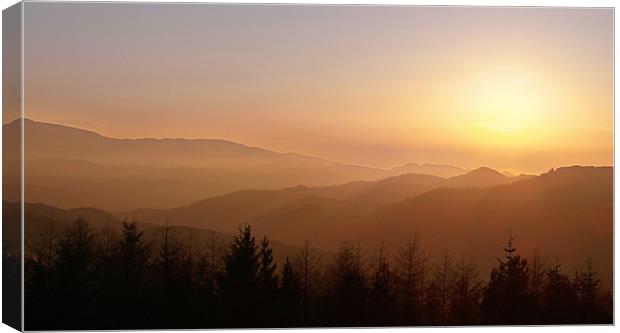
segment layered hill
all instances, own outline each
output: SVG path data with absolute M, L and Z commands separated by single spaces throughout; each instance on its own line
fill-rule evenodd
M 446 179 L 429 175 L 409 174 L 387 178 L 377 181 L 358 181 L 332 186 L 313 187 L 299 186 L 275 190 L 249 190 L 239 191 L 199 201 L 189 205 L 170 209 L 146 209 L 122 212 L 117 215 L 160 224 L 164 220 L 172 220 L 179 224 L 194 226 L 208 226 L 212 229 L 230 231 L 232 227 L 244 222 L 251 221 L 275 209 L 290 209 L 289 204 L 298 207 L 318 207 L 320 212 L 327 207 L 339 207 L 339 209 L 330 209 L 331 214 L 323 219 L 315 219 L 317 225 L 339 218 L 341 223 L 348 220 L 358 220 L 376 208 L 405 199 L 414 197 L 429 190 L 442 187 L 479 187 L 512 183 L 516 178 L 507 177 L 491 169 L 481 168 L 463 175 Z M 300 217 L 309 215 L 298 212 Z M 278 228 L 269 228 L 273 231 Z
M 122 139 L 107 137 L 91 131 L 55 124 L 40 122 L 24 119 L 24 130 L 27 134 L 25 144 L 25 186 L 26 202 L 44 202 L 63 208 L 90 206 L 115 211 L 149 207 L 158 208 L 170 208 L 187 204 L 205 198 L 247 189 L 277 189 L 302 184 L 308 186 L 326 186 L 355 181 L 372 181 L 408 173 L 416 173 L 447 177 L 464 174 L 468 171 L 454 166 L 425 164 L 421 165 L 412 163 L 392 169 L 382 169 L 344 164 L 294 153 L 281 153 L 224 140 L 212 139 Z M 5 188 L 19 181 L 18 172 L 19 164 L 5 162 Z M 7 137 L 18 137 L 21 122 L 15 121 L 2 126 Z M 18 156 L 16 151 L 9 151 L 20 147 L 7 146 L 4 156 Z M 16 201 L 19 197 L 10 197 L 10 190 L 5 200 Z
M 483 188 L 445 188 L 434 190 L 377 210 L 363 227 L 355 230 L 351 238 L 371 242 L 380 239 L 390 243 L 402 243 L 413 233 L 420 233 L 423 239 L 436 250 L 444 248 L 449 249 L 455 253 L 468 255 L 490 262 L 497 256 L 502 255 L 501 251 L 510 231 L 518 237 L 517 247 L 527 256 L 536 248 L 549 258 L 557 258 L 570 273 L 590 256 L 604 277 L 610 277 L 612 272 L 613 234 L 613 169 L 609 167 L 570 167 L 562 168 L 534 178 L 507 185 Z
M 613 169 L 609 167 L 570 167 L 554 170 L 540 176 L 495 186 L 438 187 L 413 196 L 376 207 L 365 202 L 372 192 L 381 192 L 381 186 L 390 189 L 399 178 L 403 181 L 408 177 L 402 176 L 368 184 L 352 183 L 339 186 L 311 188 L 300 186 L 274 191 L 242 191 L 197 202 L 191 205 L 173 209 L 136 211 L 116 214 L 90 208 L 65 210 L 42 204 L 26 204 L 26 240 L 33 241 L 43 232 L 51 219 L 68 222 L 80 216 L 90 221 L 94 229 L 112 225 L 118 228 L 122 218 L 137 219 L 150 241 L 156 241 L 164 223 L 174 225 L 180 238 L 191 236 L 204 241 L 216 235 L 229 235 L 240 224 L 248 222 L 259 237 L 265 235 L 275 240 L 282 253 L 289 253 L 290 247 L 282 244 L 301 245 L 308 239 L 318 248 L 331 251 L 344 241 L 359 244 L 366 251 L 371 251 L 383 241 L 392 253 L 415 234 L 421 239 L 424 247 L 434 256 L 447 248 L 457 259 L 470 257 L 479 263 L 482 273 L 490 270 L 502 252 L 510 232 L 517 237 L 515 244 L 521 254 L 528 258 L 536 248 L 549 260 L 559 259 L 564 270 L 570 272 L 580 267 L 585 259 L 591 258 L 606 284 L 611 282 L 613 245 Z M 3 219 L 9 221 L 17 218 L 18 204 L 4 202 Z M 419 179 L 433 184 L 437 180 L 426 176 Z M 470 183 L 458 178 L 451 181 L 457 184 Z M 491 173 L 484 169 L 477 172 Z M 478 177 L 475 170 L 472 179 Z
M 105 232 L 110 231 L 119 237 L 122 229 L 122 220 L 118 219 L 112 214 L 103 210 L 92 208 L 63 209 L 40 203 L 26 203 L 24 207 L 25 214 L 24 229 L 25 249 L 27 253 L 40 244 L 44 244 L 51 233 L 57 240 L 65 228 L 78 219 L 86 220 L 96 236 L 100 236 Z M 232 238 L 231 234 L 218 232 L 206 229 L 174 225 L 170 224 L 168 228 L 169 237 L 187 246 L 191 242 L 193 251 L 199 252 L 215 243 L 221 247 L 220 251 L 226 251 L 228 244 Z M 138 228 L 144 235 L 144 241 L 156 245 L 162 241 L 165 226 L 137 221 Z M 281 242 L 271 240 L 271 245 L 277 262 L 283 262 L 286 257 L 292 257 L 298 254 L 301 249 Z M 3 201 L 3 221 L 15 221 L 19 215 L 20 205 L 15 202 Z M 10 228 L 10 234 L 16 234 L 20 231 Z M 255 233 L 258 240 L 262 239 L 262 235 Z M 101 239 L 95 238 L 96 243 Z
M 226 231 L 243 222 L 251 224 L 255 230 L 290 244 L 302 244 L 308 238 L 319 247 L 332 250 L 342 241 L 359 242 L 371 248 L 383 241 L 393 248 L 405 243 L 413 234 L 419 234 L 431 252 L 437 253 L 445 248 L 460 256 L 479 258 L 490 268 L 501 253 L 510 232 L 518 236 L 517 247 L 528 257 L 536 247 L 545 255 L 564 261 L 566 268 L 574 269 L 590 256 L 604 274 L 611 273 L 613 210 L 613 169 L 609 167 L 569 167 L 555 170 L 540 176 L 489 186 L 471 186 L 476 181 L 488 185 L 490 179 L 502 179 L 492 170 L 483 169 L 474 171 L 467 177 L 457 177 L 445 180 L 421 177 L 419 183 L 421 187 L 433 185 L 439 187 L 416 194 L 416 187 L 404 180 L 418 176 L 403 176 L 372 183 L 352 183 L 334 187 L 315 188 L 297 187 L 274 191 L 244 191 L 202 201 L 189 206 L 166 210 L 149 210 L 126 212 L 121 215 L 150 222 L 172 221 L 179 224 Z M 368 204 L 368 197 L 381 192 L 393 194 L 391 202 L 383 206 Z M 409 192 L 394 189 L 394 183 L 402 180 Z M 375 195 L 383 199 L 390 195 Z

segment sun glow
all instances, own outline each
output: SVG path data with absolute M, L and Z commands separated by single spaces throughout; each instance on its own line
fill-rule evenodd
M 554 96 L 550 85 L 544 76 L 520 67 L 506 67 L 497 69 L 478 72 L 465 79 L 461 87 L 460 103 L 469 120 L 469 133 L 478 141 L 493 145 L 521 145 L 532 140 L 532 136 L 541 123 L 545 122 Z

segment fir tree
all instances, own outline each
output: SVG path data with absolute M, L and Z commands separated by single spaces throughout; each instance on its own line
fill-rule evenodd
M 325 320 L 327 325 L 350 326 L 361 326 L 364 324 L 365 306 L 365 279 L 362 272 L 359 252 L 359 248 L 355 248 L 344 242 L 341 246 L 335 256 L 330 275 L 330 285 L 324 309 Z
M 219 296 L 221 297 L 223 310 L 225 314 L 224 318 L 225 324 L 231 327 L 251 327 L 256 325 L 258 321 L 258 317 L 256 311 L 259 305 L 259 298 L 257 293 L 258 283 L 258 268 L 257 247 L 249 225 L 240 228 L 238 232 L 234 237 L 230 245 L 229 253 L 226 257 L 225 262 L 225 270 L 218 280 Z
M 279 313 L 281 325 L 285 327 L 291 327 L 296 324 L 299 318 L 301 299 L 301 287 L 299 279 L 289 258 L 287 257 L 284 264 L 282 272 L 282 280 L 280 288 L 280 293 Z
M 386 251 L 382 242 L 378 252 L 374 270 L 372 274 L 368 299 L 368 306 L 369 324 L 378 326 L 387 325 L 394 322 L 395 318 L 395 306 L 394 297 L 392 291 L 392 274 L 388 260 L 388 256 Z
M 444 250 L 444 252 L 439 263 L 433 271 L 434 279 L 434 284 L 436 288 L 438 304 L 437 308 L 438 316 L 438 324 L 442 325 L 446 325 L 448 322 L 449 310 L 453 285 L 453 262 L 447 250 Z
M 547 269 L 546 268 L 546 264 L 537 248 L 533 254 L 529 269 L 530 273 L 530 280 L 529 291 L 532 303 L 531 319 L 533 323 L 540 323 L 541 307 L 543 288 Z
M 260 305 L 256 310 L 259 316 L 261 326 L 266 327 L 274 326 L 274 321 L 277 316 L 277 299 L 278 279 L 274 274 L 277 266 L 273 263 L 273 252 L 266 237 L 265 236 L 261 242 L 259 254 L 258 282 Z
M 57 289 L 57 301 L 56 306 L 49 310 L 54 314 L 56 324 L 50 328 L 59 329 L 87 329 L 94 318 L 93 297 L 95 270 L 95 252 L 92 232 L 87 222 L 79 217 L 68 229 L 60 239 L 58 244 L 56 270 L 54 279 Z
M 114 275 L 113 274 L 115 289 L 111 294 L 115 297 L 121 297 L 124 301 L 119 308 L 119 328 L 129 329 L 142 327 L 147 324 L 136 319 L 146 317 L 148 305 L 147 298 L 147 293 L 150 282 L 148 277 L 149 275 L 149 258 L 150 254 L 147 245 L 142 241 L 143 233 L 137 231 L 137 223 L 131 223 L 123 222 L 122 237 L 118 246 L 118 252 L 113 262 L 118 274 Z
M 567 275 L 561 272 L 560 268 L 561 266 L 556 257 L 556 262 L 554 266 L 547 270 L 546 275 L 546 282 L 542 294 L 542 300 L 541 305 L 542 309 L 543 321 L 548 324 L 566 324 L 574 322 L 575 318 L 575 304 L 574 291 L 571 285 L 571 282 Z
M 481 294 L 481 283 L 478 278 L 478 273 L 476 268 L 472 261 L 463 259 L 457 266 L 456 271 L 456 276 L 453 287 L 452 294 L 452 299 L 450 305 L 450 323 L 454 325 L 470 325 L 478 323 L 479 315 L 479 305 Z
M 318 254 L 311 246 L 309 240 L 306 240 L 305 244 L 295 262 L 299 276 L 301 287 L 301 318 L 302 324 L 309 324 L 311 320 L 316 316 L 317 308 L 316 309 L 317 300 L 319 296 L 318 292 L 323 286 L 319 285 L 320 279 L 320 259 Z
M 577 271 L 574 280 L 574 285 L 577 301 L 577 319 L 579 323 L 588 324 L 592 323 L 611 322 L 611 311 L 605 307 L 600 292 L 598 273 L 594 270 L 592 262 L 590 258 L 588 258 L 585 263 L 586 269 L 581 271 Z
M 505 260 L 498 259 L 500 265 L 493 269 L 491 273 L 488 285 L 484 290 L 482 303 L 481 307 L 483 324 L 506 324 L 510 325 L 519 324 L 527 324 L 531 318 L 529 306 L 531 304 L 528 292 L 529 273 L 526 260 L 515 254 L 516 250 L 513 246 L 514 237 L 510 235 L 508 243 L 508 247 L 503 250 L 506 252 Z
M 157 325 L 163 328 L 174 328 L 174 322 L 186 320 L 191 308 L 191 287 L 187 278 L 188 271 L 186 257 L 181 244 L 172 233 L 172 228 L 167 223 L 162 229 L 162 238 L 159 244 L 158 249 L 154 259 L 153 266 L 158 278 L 155 282 L 156 310 L 157 315 L 156 318 Z
M 410 238 L 405 246 L 400 248 L 397 258 L 397 274 L 396 274 L 400 308 L 400 323 L 403 325 L 413 325 L 422 323 L 422 309 L 425 297 L 425 289 L 426 274 L 428 270 L 428 256 L 421 246 L 417 234 Z

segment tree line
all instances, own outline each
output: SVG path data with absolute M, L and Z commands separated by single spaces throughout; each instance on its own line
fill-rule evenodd
M 612 323 L 612 294 L 602 291 L 597 273 L 588 259 L 583 269 L 570 276 L 557 260 L 549 265 L 538 254 L 529 262 L 517 253 L 511 236 L 503 256 L 484 283 L 475 264 L 472 260 L 456 260 L 446 251 L 432 263 L 428 254 L 415 236 L 391 255 L 383 245 L 371 256 L 361 256 L 359 247 L 344 242 L 335 253 L 326 257 L 312 248 L 308 241 L 295 257 L 285 259 L 281 265 L 275 264 L 272 248 L 267 238 L 256 241 L 249 226 L 242 226 L 227 244 L 215 238 L 199 247 L 191 238 L 181 241 L 173 235 L 170 227 L 163 228 L 158 242 L 146 243 L 136 223 L 124 223 L 120 234 L 107 229 L 95 232 L 84 219 L 78 219 L 63 230 L 55 231 L 53 225 L 31 244 L 25 267 L 25 324 L 27 330 L 76 329 L 118 329 L 264 327 L 415 326 L 447 325 Z

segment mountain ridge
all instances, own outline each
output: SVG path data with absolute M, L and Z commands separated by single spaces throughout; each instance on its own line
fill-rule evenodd
M 221 233 L 232 233 L 239 224 L 249 223 L 256 233 L 295 246 L 301 245 L 309 238 L 317 248 L 330 252 L 342 242 L 356 242 L 371 250 L 383 242 L 391 247 L 404 243 L 412 234 L 418 234 L 431 252 L 436 253 L 444 248 L 460 255 L 480 258 L 482 269 L 491 269 L 510 230 L 518 236 L 517 247 L 525 258 L 538 246 L 547 255 L 558 256 L 568 269 L 573 269 L 589 256 L 593 257 L 603 276 L 611 276 L 611 232 L 613 225 L 613 167 L 596 167 L 572 166 L 559 168 L 538 176 L 509 183 L 484 187 L 461 186 L 435 188 L 409 198 L 375 208 L 365 202 L 326 197 L 324 193 L 313 193 L 313 188 L 297 186 L 278 191 L 260 190 L 247 190 L 201 201 L 190 207 L 203 212 L 197 215 L 186 207 L 176 210 L 154 210 L 149 218 L 139 214 L 114 214 L 115 220 L 134 219 L 141 222 L 161 225 L 167 222 L 176 225 L 211 230 Z M 27 217 L 33 213 L 26 210 Z
M 344 201 L 356 204 L 358 209 L 365 213 L 370 213 L 373 209 L 419 195 L 437 188 L 466 187 L 475 187 L 477 181 L 479 187 L 500 185 L 512 183 L 512 179 L 500 174 L 501 178 L 493 177 L 489 179 L 482 177 L 488 174 L 495 176 L 498 172 L 488 168 L 481 171 L 474 170 L 465 175 L 446 179 L 429 175 L 409 174 L 390 177 L 377 181 L 357 181 L 331 186 L 311 187 L 300 185 L 274 190 L 245 190 L 233 192 L 221 196 L 213 197 L 197 201 L 188 205 L 167 209 L 143 209 L 116 213 L 118 217 L 125 216 L 155 222 L 165 219 L 174 219 L 185 225 L 198 225 L 202 223 L 214 223 L 209 227 L 217 230 L 221 230 L 226 228 L 225 220 L 236 224 L 259 217 L 271 210 L 280 208 L 307 197 L 315 196 L 337 201 Z
M 36 130 L 42 128 L 48 130 L 53 130 L 57 134 L 65 131 L 77 134 L 85 135 L 102 140 L 111 140 L 116 142 L 135 143 L 151 143 L 155 142 L 164 143 L 178 142 L 191 143 L 209 143 L 224 144 L 252 151 L 286 157 L 288 156 L 301 158 L 314 161 L 318 163 L 324 163 L 346 167 L 353 167 L 387 171 L 394 171 L 408 166 L 425 167 L 438 167 L 464 171 L 467 170 L 455 166 L 427 163 L 421 164 L 413 163 L 409 163 L 391 168 L 379 168 L 334 161 L 320 157 L 312 156 L 295 152 L 280 152 L 266 148 L 248 145 L 227 139 L 211 138 L 174 138 L 170 137 L 158 138 L 149 137 L 139 138 L 119 138 L 107 136 L 99 133 L 95 131 L 61 124 L 33 120 L 28 118 L 24 118 L 24 130 L 36 135 Z M 3 130 L 8 132 L 18 130 L 19 118 L 10 122 L 3 124 Z M 58 156 L 46 157 L 33 156 L 28 158 L 64 158 Z M 92 162 L 97 162 L 97 159 L 85 159 Z M 66 159 L 81 159 L 63 157 Z

